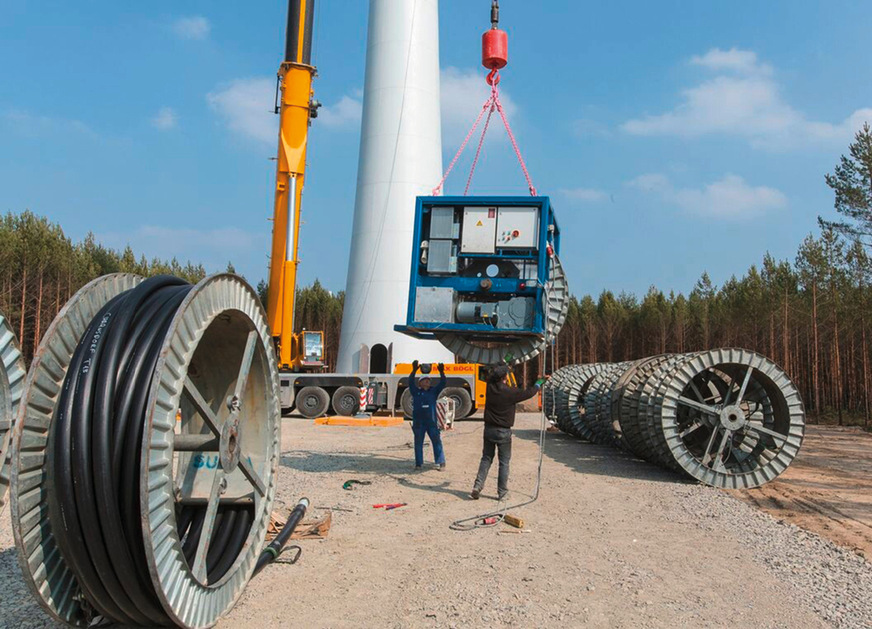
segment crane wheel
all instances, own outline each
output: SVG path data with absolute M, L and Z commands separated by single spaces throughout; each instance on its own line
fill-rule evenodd
M 300 390 L 297 394 L 295 399 L 296 407 L 299 413 L 307 418 L 312 419 L 326 414 L 330 404 L 330 395 L 323 389 L 316 386 L 307 386 Z
M 439 397 L 444 397 L 453 398 L 455 405 L 455 418 L 459 420 L 471 415 L 473 405 L 470 395 L 465 389 L 458 387 L 446 387 Z
M 340 416 L 350 417 L 357 413 L 360 408 L 360 391 L 357 387 L 351 386 L 345 386 L 337 388 L 332 397 L 332 405 L 334 413 Z

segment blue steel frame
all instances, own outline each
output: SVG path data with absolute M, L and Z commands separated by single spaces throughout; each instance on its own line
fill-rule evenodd
M 544 287 L 550 275 L 551 261 L 547 251 L 549 244 L 556 255 L 560 252 L 560 232 L 549 198 L 545 196 L 436 196 L 417 197 L 416 203 L 407 317 L 407 325 L 396 325 L 394 330 L 419 338 L 433 338 L 436 331 L 461 333 L 482 340 L 498 341 L 515 339 L 521 336 L 544 336 L 545 324 L 543 304 L 545 299 Z M 485 293 L 480 288 L 481 277 L 426 276 L 425 266 L 420 263 L 423 219 L 432 207 L 540 207 L 540 218 L 538 248 L 537 252 L 498 247 L 495 254 L 458 254 L 458 257 L 495 259 L 528 259 L 537 262 L 538 281 L 533 285 L 531 280 L 504 278 L 494 278 L 492 288 Z M 485 324 L 455 324 L 415 321 L 417 287 L 449 287 L 460 293 L 479 293 L 484 300 L 489 296 L 504 294 L 535 297 L 537 306 L 533 328 L 511 330 L 507 329 L 497 330 Z

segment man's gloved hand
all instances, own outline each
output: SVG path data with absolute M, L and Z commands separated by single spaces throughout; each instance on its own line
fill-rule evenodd
M 412 364 L 413 370 L 413 371 L 417 371 L 419 367 L 419 364 L 417 360 L 414 360 Z
M 440 362 L 439 364 L 438 362 L 437 368 L 438 370 L 441 375 L 444 375 L 444 364 Z

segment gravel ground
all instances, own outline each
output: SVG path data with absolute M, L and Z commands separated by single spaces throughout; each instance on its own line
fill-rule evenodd
M 305 493 L 313 500 L 312 516 L 334 506 L 333 527 L 327 540 L 302 542 L 303 554 L 298 565 L 273 565 L 251 583 L 238 604 L 218 627 L 478 627 L 482 626 L 705 627 L 872 627 L 872 566 L 860 556 L 754 509 L 724 492 L 702 487 L 605 447 L 588 445 L 561 434 L 548 434 L 540 501 L 515 512 L 527 521 L 526 534 L 504 525 L 474 532 L 449 531 L 450 521 L 494 508 L 495 478 L 490 478 L 481 501 L 473 502 L 467 496 L 480 452 L 481 422 L 464 421 L 445 440 L 449 469 L 413 472 L 410 427 L 378 428 L 317 427 L 306 421 L 288 418 L 284 425 L 278 500 L 289 506 Z M 21 583 L 11 538 L 8 512 L 0 520 L 0 626 L 21 629 L 52 627 Z M 512 498 L 519 501 L 532 489 L 536 466 L 537 415 L 519 416 L 512 471 Z M 373 485 L 343 492 L 341 483 L 351 478 L 371 480 Z M 371 508 L 373 503 L 409 502 L 409 506 L 388 512 Z

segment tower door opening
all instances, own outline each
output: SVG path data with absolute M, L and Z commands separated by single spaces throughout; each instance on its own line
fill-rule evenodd
M 374 344 L 370 353 L 370 372 L 375 373 L 384 374 L 389 373 L 389 360 L 388 351 L 385 345 L 381 344 Z

